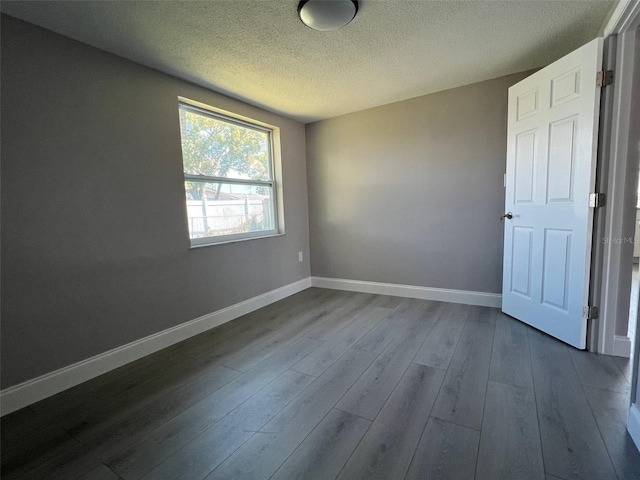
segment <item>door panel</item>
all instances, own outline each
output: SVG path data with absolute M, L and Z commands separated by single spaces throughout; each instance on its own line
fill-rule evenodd
M 514 203 L 531 203 L 534 201 L 535 169 L 535 149 L 537 141 L 537 129 L 519 134 L 516 139 L 516 150 L 515 167 L 516 171 L 515 178 L 516 183 L 514 187 L 515 196 Z
M 575 165 L 575 147 L 577 123 L 577 117 L 557 121 L 550 125 L 549 142 L 549 154 L 547 160 L 548 164 L 547 169 L 547 202 L 573 202 L 573 191 L 572 186 L 574 181 Z
M 575 69 L 560 75 L 551 80 L 551 108 L 555 107 L 560 104 L 579 97 L 580 91 L 581 68 L 575 68 Z
M 565 312 L 567 311 L 567 304 L 569 289 L 568 285 L 571 257 L 571 231 L 558 229 L 546 229 L 544 241 L 543 252 L 544 264 L 542 282 L 542 303 L 560 309 Z
M 595 164 L 600 90 L 596 86 L 596 77 L 601 64 L 602 39 L 596 39 L 510 88 L 509 97 L 507 172 L 505 212 L 513 212 L 512 219 L 505 219 L 505 242 L 503 284 L 503 311 L 578 348 L 584 348 L 586 340 L 586 320 L 581 313 L 588 300 L 589 277 L 593 212 L 588 205 L 595 181 Z
M 519 262 L 513 262 L 512 267 L 518 267 L 512 270 L 511 292 L 517 293 L 527 298 L 531 298 L 531 283 L 533 243 L 533 229 L 525 227 L 515 227 L 513 234 L 513 254 L 514 258 L 519 259 Z

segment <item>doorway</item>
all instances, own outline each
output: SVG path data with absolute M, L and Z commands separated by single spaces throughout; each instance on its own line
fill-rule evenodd
M 600 156 L 601 163 L 599 191 L 606 193 L 606 206 L 596 216 L 597 246 L 594 250 L 596 281 L 592 301 L 600 304 L 600 318 L 593 323 L 590 338 L 590 350 L 616 356 L 615 360 L 632 382 L 630 405 L 627 421 L 627 430 L 640 449 L 640 385 L 638 381 L 640 342 L 638 338 L 637 318 L 640 308 L 637 301 L 640 297 L 640 273 L 634 257 L 640 258 L 640 248 L 635 248 L 635 238 L 640 236 L 638 220 L 638 205 L 640 154 L 640 18 L 640 1 L 620 1 L 604 29 L 605 45 L 605 69 L 614 70 L 613 88 L 605 89 L 601 121 Z

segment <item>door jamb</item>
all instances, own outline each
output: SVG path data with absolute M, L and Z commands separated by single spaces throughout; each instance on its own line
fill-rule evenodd
M 603 145 L 600 151 L 603 165 L 599 170 L 602 175 L 599 189 L 606 188 L 607 200 L 604 210 L 596 217 L 594 253 L 592 293 L 594 299 L 600 298 L 600 320 L 593 323 L 588 340 L 590 349 L 605 354 L 629 357 L 631 342 L 629 337 L 615 334 L 616 319 L 620 316 L 628 315 L 630 291 L 630 272 L 633 244 L 621 240 L 633 235 L 633 224 L 635 217 L 635 208 L 624 207 L 629 196 L 635 196 L 637 189 L 638 166 L 627 160 L 635 39 L 635 30 L 640 23 L 640 2 L 625 0 L 618 4 L 604 30 L 605 39 L 608 45 L 605 49 L 608 69 L 615 65 L 614 82 L 611 93 L 605 92 L 601 123 L 601 138 Z

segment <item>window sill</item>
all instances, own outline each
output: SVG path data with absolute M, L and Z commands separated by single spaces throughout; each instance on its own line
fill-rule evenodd
M 261 236 L 234 239 L 203 244 L 195 245 L 191 245 L 188 249 L 191 250 L 209 247 L 234 243 L 250 241 L 264 239 L 268 238 L 281 237 L 286 235 L 286 233 L 277 233 Z

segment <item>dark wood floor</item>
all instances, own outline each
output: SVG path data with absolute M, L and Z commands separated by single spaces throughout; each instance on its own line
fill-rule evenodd
M 625 429 L 630 389 L 628 366 L 614 358 L 577 351 L 490 308 L 317 289 L 310 289 L 2 418 L 2 479 L 8 479 L 284 479 L 565 479 L 640 479 L 640 457 Z

